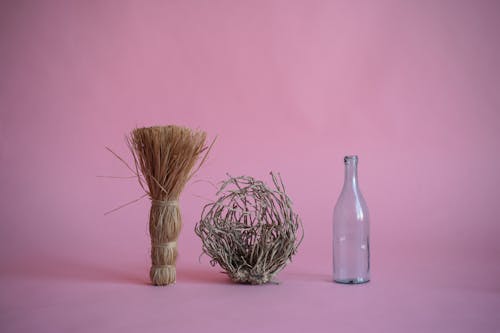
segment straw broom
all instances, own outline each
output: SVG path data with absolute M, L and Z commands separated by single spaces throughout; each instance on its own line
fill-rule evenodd
M 168 285 L 176 282 L 176 271 L 175 264 L 178 253 L 177 242 L 181 227 L 181 216 L 178 201 L 180 194 L 187 182 L 201 166 L 205 160 L 211 147 L 205 146 L 206 132 L 194 131 L 188 128 L 170 125 L 172 126 L 139 128 L 132 131 L 128 139 L 130 148 L 134 158 L 137 174 L 142 173 L 142 177 L 138 177 L 139 182 L 151 200 L 151 205 L 149 219 L 149 229 L 151 240 L 151 257 L 152 265 L 150 269 L 150 279 L 153 285 Z M 205 155 L 194 171 L 192 170 L 203 151 Z

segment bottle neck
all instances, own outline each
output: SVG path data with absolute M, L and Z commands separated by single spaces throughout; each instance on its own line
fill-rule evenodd
M 358 161 L 357 156 L 346 156 L 344 159 L 345 168 L 344 189 L 351 189 L 356 191 L 358 187 L 357 163 Z

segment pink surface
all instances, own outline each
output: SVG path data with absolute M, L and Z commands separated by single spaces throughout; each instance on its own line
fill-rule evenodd
M 500 332 L 500 223 L 498 215 L 500 155 L 500 7 L 497 1 L 169 1 L 161 2 L 93 1 L 1 1 L 0 8 L 0 332 L 309 332 Z M 204 257 L 198 262 L 201 245 L 193 231 L 206 197 L 213 198 L 212 186 L 202 180 L 219 181 L 228 173 L 247 174 L 268 180 L 269 170 L 280 171 L 305 226 L 305 239 L 295 259 L 279 277 L 283 284 L 258 287 L 232 285 Z M 99 178 L 95 175 L 128 175 L 127 170 L 103 148 L 106 144 L 128 158 L 123 136 L 136 125 L 180 124 L 203 129 L 219 138 L 208 162 L 180 198 L 185 225 L 179 241 L 178 284 L 160 289 L 148 285 L 147 200 L 105 217 L 102 213 L 142 194 L 136 181 Z M 343 182 L 343 155 L 359 154 L 360 184 L 371 211 L 372 282 L 358 287 L 331 284 L 331 215 Z

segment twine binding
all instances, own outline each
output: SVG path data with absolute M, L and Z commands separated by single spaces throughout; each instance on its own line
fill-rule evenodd
M 154 269 L 171 268 L 175 269 L 175 265 L 153 265 L 151 267 Z
M 152 199 L 151 202 L 153 206 L 162 207 L 173 206 L 177 206 L 179 205 L 178 200 L 164 200 L 166 201 L 160 200 L 156 200 Z
M 155 248 L 168 248 L 166 249 L 172 248 L 176 248 L 177 246 L 177 241 L 168 241 L 170 242 L 162 243 L 152 244 L 152 247 Z

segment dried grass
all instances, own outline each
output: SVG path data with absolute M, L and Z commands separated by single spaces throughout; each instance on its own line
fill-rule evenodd
M 175 264 L 178 253 L 177 242 L 181 227 L 181 216 L 178 203 L 178 199 L 185 185 L 204 162 L 213 144 L 209 147 L 205 146 L 206 133 L 179 126 L 167 126 L 163 127 L 151 127 L 134 129 L 128 138 L 129 147 L 133 155 L 136 168 L 135 172 L 141 186 L 152 201 L 149 218 L 149 230 L 151 238 L 151 259 L 150 280 L 155 285 L 166 285 L 174 283 L 176 279 L 176 273 Z M 200 156 L 205 152 L 204 156 L 196 168 L 195 166 Z
M 281 177 L 271 173 L 275 189 L 271 189 L 263 182 L 247 176 L 230 177 L 222 183 L 217 193 L 218 197 L 216 201 L 205 206 L 202 213 L 201 219 L 195 228 L 195 233 L 201 238 L 203 245 L 203 252 L 210 257 L 212 266 L 218 264 L 232 280 L 239 283 L 258 284 L 272 282 L 275 275 L 286 266 L 296 252 L 303 236 L 303 230 L 300 218 L 293 210 L 291 201 L 287 195 Z

